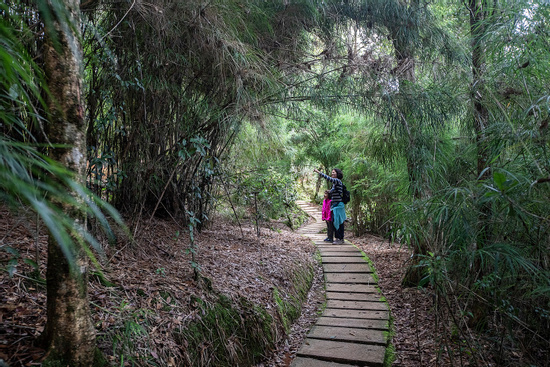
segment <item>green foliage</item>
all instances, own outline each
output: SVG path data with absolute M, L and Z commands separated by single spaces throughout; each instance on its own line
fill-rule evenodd
M 358 157 L 347 160 L 341 165 L 345 172 L 350 173 L 343 179 L 351 193 L 352 200 L 347 206 L 352 218 L 354 232 L 358 235 L 368 232 L 381 234 L 385 236 L 390 234 L 395 228 L 395 218 L 396 212 L 395 203 L 406 199 L 405 179 L 402 174 L 389 170 L 374 160 Z
M 47 114 L 42 96 L 44 81 L 40 65 L 35 64 L 23 41 L 28 42 L 29 30 L 26 25 L 27 19 L 21 18 L 24 14 L 8 8 L 8 4 L 1 4 L 2 10 L 11 16 L 0 19 L 0 58 L 2 62 L 0 66 L 1 80 L 0 90 L 6 98 L 2 98 L 0 104 L 1 135 L 0 140 L 0 200 L 14 207 L 27 206 L 37 213 L 69 261 L 73 258 L 73 250 L 81 246 L 91 259 L 96 262 L 91 247 L 101 254 L 102 249 L 97 240 L 78 222 L 73 218 L 87 216 L 96 219 L 111 237 L 113 236 L 106 215 L 121 225 L 122 221 L 115 209 L 99 199 L 79 184 L 80 179 L 70 172 L 58 162 L 53 161 L 43 153 L 45 147 L 38 143 L 38 139 L 32 132 L 47 122 Z M 66 18 L 65 11 L 59 2 L 53 1 L 52 8 L 43 9 L 43 15 L 46 23 L 53 12 L 60 18 Z M 48 144 L 46 149 L 64 148 Z M 38 6 L 44 6 L 44 2 L 38 2 Z
M 308 181 L 313 167 L 342 168 L 353 201 L 347 206 L 357 235 L 366 231 L 391 236 L 414 249 L 413 267 L 420 276 L 419 283 L 433 289 L 439 303 L 462 306 L 461 316 L 473 317 L 475 300 L 484 299 L 484 314 L 491 312 L 493 324 L 506 326 L 511 341 L 523 343 L 518 337 L 530 329 L 542 346 L 550 338 L 549 307 L 550 130 L 549 5 L 530 1 L 470 2 L 482 6 L 478 14 L 460 3 L 387 1 L 248 1 L 219 0 L 206 3 L 188 2 L 104 4 L 84 7 L 83 45 L 86 63 L 85 101 L 88 120 L 88 190 L 75 183 L 79 180 L 45 155 L 54 148 L 41 134 L 46 120 L 42 73 L 39 66 L 41 32 L 27 26 L 36 9 L 14 0 L 0 4 L 2 12 L 8 15 L 0 20 L 0 155 L 0 199 L 16 207 L 24 204 L 37 212 L 70 259 L 75 237 L 77 246 L 101 250 L 96 239 L 64 213 L 63 206 L 97 219 L 109 233 L 106 215 L 120 221 L 116 211 L 101 198 L 139 219 L 143 214 L 180 217 L 191 236 L 192 267 L 198 272 L 194 235 L 208 219 L 214 199 L 224 198 L 237 216 L 259 221 L 284 218 L 292 228 L 299 220 L 295 203 L 298 179 L 310 198 L 321 188 Z M 224 299 L 214 305 L 203 305 L 211 329 L 219 319 L 231 327 L 243 326 Z M 36 1 L 41 24 L 67 18 L 59 2 Z M 122 340 L 142 337 L 131 324 Z M 285 314 L 294 312 L 281 296 L 278 303 Z M 268 318 L 259 310 L 251 320 L 265 322 Z M 454 320 L 454 333 L 462 334 L 463 322 Z M 9 270 L 13 271 L 18 255 L 15 251 Z M 470 345 L 471 354 L 480 349 Z
M 20 262 L 30 266 L 31 270 L 29 275 L 28 275 L 27 279 L 35 281 L 40 284 L 45 285 L 46 283 L 45 279 L 41 278 L 38 265 L 33 259 L 27 258 L 22 257 L 20 253 L 16 248 L 7 245 L 1 247 L 0 250 L 7 252 L 9 257 L 5 269 L 4 267 L 0 268 L 3 271 L 7 271 L 11 278 L 17 272 L 17 268 Z
M 547 250 L 549 241 L 548 178 L 550 170 L 548 130 L 549 112 L 548 85 L 548 6 L 520 1 L 486 7 L 473 29 L 462 26 L 469 17 L 467 9 L 435 3 L 420 9 L 410 3 L 373 1 L 364 3 L 328 2 L 327 9 L 357 23 L 348 23 L 337 17 L 323 25 L 324 39 L 330 39 L 341 30 L 354 36 L 344 37 L 325 49 L 325 62 L 319 67 L 315 87 L 324 90 L 312 96 L 312 103 L 321 113 L 310 107 L 300 115 L 305 122 L 293 122 L 290 141 L 301 148 L 296 163 L 344 167 L 344 182 L 352 191 L 352 202 L 347 206 L 356 232 L 370 231 L 387 234 L 416 250 L 412 263 L 421 285 L 432 286 L 444 307 L 458 302 L 467 310 L 462 317 L 472 317 L 479 299 L 485 300 L 484 313 L 511 330 L 520 330 L 522 323 L 529 324 L 541 345 L 549 338 L 550 323 L 536 323 L 534 314 L 547 314 L 549 272 Z M 470 65 L 472 39 L 483 44 L 482 66 Z M 349 117 L 349 109 L 357 111 L 352 124 L 341 125 Z M 460 290 L 460 301 L 449 296 L 456 293 L 457 283 Z M 343 68 L 337 73 L 328 71 L 328 65 Z M 477 353 L 480 348 L 469 345 L 470 353 Z M 335 161 L 327 164 L 326 151 Z M 510 330 L 510 339 L 520 343 Z M 534 304 L 544 304 L 535 312 Z M 462 331 L 462 320 L 455 327 Z M 308 116 L 323 116 L 308 121 Z M 388 34 L 390 42 L 382 41 Z
M 145 4 L 127 4 L 122 7 L 100 7 L 88 9 L 84 38 L 85 57 L 89 60 L 86 68 L 88 89 L 86 93 L 91 123 L 88 136 L 90 148 L 89 180 L 93 183 L 93 190 L 118 208 L 136 214 L 144 209 L 152 214 L 186 218 L 186 211 L 191 211 L 201 220 L 200 229 L 212 206 L 216 170 L 220 159 L 231 146 L 245 120 L 261 125 L 265 120 L 265 113 L 284 87 L 284 80 L 293 74 L 292 69 L 284 73 L 275 65 L 298 62 L 302 54 L 304 29 L 316 18 L 317 9 L 311 1 L 294 2 L 289 8 L 283 2 L 247 1 L 230 1 L 201 4 L 193 2 L 170 2 L 149 7 Z
M 296 180 L 297 175 L 291 167 L 291 153 L 288 148 L 283 126 L 275 126 L 270 132 L 258 129 L 251 125 L 245 124 L 236 140 L 231 156 L 224 162 L 220 180 L 224 190 L 220 194 L 220 198 L 227 200 L 233 205 L 240 219 L 244 217 L 261 222 L 283 219 L 290 228 L 298 227 L 304 219 L 295 202 L 298 196 Z
M 548 309 L 550 295 L 547 291 L 537 292 L 550 282 L 550 273 L 547 266 L 547 256 L 544 252 L 548 242 L 548 205 L 543 203 L 547 188 L 533 186 L 533 182 L 520 175 L 521 170 L 525 173 L 525 167 L 517 166 L 513 176 L 509 171 L 495 170 L 491 181 L 478 183 L 463 187 L 448 187 L 437 192 L 426 201 L 413 203 L 398 219 L 402 224 L 400 234 L 405 242 L 413 246 L 426 246 L 429 250 L 426 256 L 421 256 L 417 267 L 422 268 L 425 277 L 421 283 L 433 287 L 442 299 L 446 300 L 457 282 L 463 286 L 465 307 L 472 307 L 472 300 L 481 297 L 485 300 L 485 307 L 493 312 L 499 320 L 513 330 L 521 323 L 525 323 L 542 335 L 548 335 L 548 323 L 535 321 L 541 310 Z M 481 231 L 490 235 L 489 239 L 483 247 L 475 243 Z M 482 211 L 483 205 L 491 207 L 488 218 L 483 217 L 488 213 Z M 544 305 L 538 312 L 532 305 Z M 478 273 L 470 270 L 477 267 Z M 479 217 L 486 219 L 480 223 Z
M 136 310 L 123 301 L 120 306 L 120 310 L 122 314 L 119 324 L 110 330 L 108 338 L 112 343 L 112 355 L 116 357 L 119 362 L 120 360 L 120 365 L 131 364 L 147 361 L 151 357 L 147 354 L 139 351 L 138 346 L 148 343 L 148 336 L 147 332 L 148 324 L 148 311 L 144 310 Z
M 234 189 L 230 192 L 232 204 L 244 209 L 243 216 L 258 222 L 263 223 L 284 218 L 286 224 L 292 228 L 299 225 L 304 220 L 295 202 L 297 195 L 294 181 L 291 175 L 278 172 L 273 168 L 268 167 L 255 170 L 235 172 L 228 178 L 228 182 Z
M 293 187 L 293 182 L 289 177 L 274 171 L 272 168 L 264 171 L 258 171 L 250 175 L 245 175 L 238 185 L 245 201 L 248 206 L 253 206 L 256 199 L 259 204 L 259 213 L 256 213 L 263 219 L 277 219 L 295 202 L 295 191 Z
M 288 128 L 292 132 L 289 143 L 299 150 L 296 155 L 295 159 L 297 164 L 313 162 L 319 162 L 324 169 L 329 170 L 336 166 L 341 158 L 343 137 L 346 131 L 346 126 L 350 121 L 343 121 L 342 116 L 324 114 L 312 108 L 305 111 L 308 111 L 303 120 L 296 120 L 289 123 Z

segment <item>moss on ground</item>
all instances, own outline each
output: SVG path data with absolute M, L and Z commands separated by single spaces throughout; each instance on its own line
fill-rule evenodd
M 395 345 L 391 341 L 395 334 L 394 318 L 391 315 L 391 311 L 388 303 L 388 310 L 390 310 L 390 316 L 388 322 L 388 331 L 385 335 L 386 343 L 386 347 L 383 365 L 385 367 L 391 367 L 396 358 L 396 352 Z

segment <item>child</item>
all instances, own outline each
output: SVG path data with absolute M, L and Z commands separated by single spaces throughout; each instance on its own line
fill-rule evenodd
M 329 190 L 325 190 L 324 197 L 322 209 L 322 221 L 326 221 L 327 227 L 327 238 L 323 241 L 333 243 L 334 230 L 332 217 L 331 204 L 331 196 Z

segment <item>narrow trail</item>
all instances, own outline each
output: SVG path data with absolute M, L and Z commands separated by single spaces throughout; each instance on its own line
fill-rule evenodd
M 323 241 L 325 234 L 320 232 L 327 226 L 321 219 L 321 212 L 318 206 L 314 206 L 304 201 L 297 201 L 298 205 L 316 220 L 297 231 L 315 242 L 321 254 L 325 282 L 327 303 L 324 312 L 310 331 L 290 367 L 383 366 L 388 341 L 389 323 L 389 312 L 387 304 L 383 302 L 370 266 L 359 249 L 348 241 L 342 245 L 334 245 Z

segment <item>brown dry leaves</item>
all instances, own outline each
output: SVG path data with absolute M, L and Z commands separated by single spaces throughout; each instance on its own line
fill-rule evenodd
M 313 286 L 300 318 L 293 326 L 290 335 L 282 339 L 278 346 L 258 367 L 277 366 L 288 366 L 313 323 L 324 300 L 321 267 L 312 259 L 315 249 L 309 240 L 291 232 L 279 223 L 269 223 L 280 230 L 262 229 L 259 239 L 251 224 L 244 225 L 242 237 L 239 227 L 217 219 L 197 237 L 197 259 L 202 273 L 208 280 L 198 283 L 193 280 L 188 236 L 176 236 L 176 232 L 184 233 L 186 229 L 173 222 L 154 219 L 152 223 L 136 228 L 135 244 L 121 239 L 114 247 L 106 247 L 103 271 L 106 278 L 116 286 L 103 285 L 95 274 L 91 276 L 89 290 L 93 316 L 99 337 L 99 345 L 112 362 L 121 365 L 118 357 L 112 354 L 113 342 L 109 337 L 115 330 L 122 335 L 129 320 L 148 331 L 130 335 L 135 348 L 147 351 L 152 361 L 165 365 L 176 365 L 184 359 L 184 347 L 174 337 L 174 333 L 185 327 L 187 322 L 200 317 L 196 298 L 207 300 L 213 296 L 209 289 L 231 296 L 242 296 L 274 312 L 276 308 L 272 295 L 272 288 L 285 289 L 290 283 L 291 267 L 315 263 L 315 277 Z M 380 279 L 379 285 L 391 308 L 396 331 L 393 342 L 396 347 L 396 366 L 447 366 L 452 364 L 445 355 L 438 357 L 440 334 L 434 323 L 430 290 L 403 289 L 400 285 L 410 253 L 405 249 L 374 236 L 351 237 L 346 233 L 347 238 L 361 248 L 373 261 Z M 0 273 L 0 357 L 13 366 L 28 366 L 44 357 L 44 351 L 32 345 L 44 327 L 46 306 L 45 287 L 28 280 L 32 268 L 19 261 L 16 274 L 10 279 L 5 271 Z M 41 277 L 45 278 L 46 248 L 46 236 L 43 228 L 37 228 L 28 214 L 10 215 L 4 208 L 0 208 L 0 247 L 12 246 L 18 250 L 21 258 L 34 259 L 38 250 Z M 0 261 L 4 267 L 9 256 L 5 251 L 0 251 Z
M 150 224 L 136 228 L 135 244 L 121 238 L 115 246 L 105 248 L 102 272 L 112 285 L 102 283 L 97 273 L 91 273 L 89 291 L 94 322 L 98 331 L 99 346 L 107 355 L 112 354 L 113 342 L 109 337 L 115 331 L 123 335 L 130 320 L 135 329 L 130 335 L 135 348 L 145 350 L 156 363 L 172 365 L 184 359 L 184 347 L 173 336 L 191 320 L 200 316 L 196 298 L 208 300 L 221 293 L 230 296 L 242 296 L 274 313 L 277 308 L 272 296 L 274 286 L 283 291 L 291 284 L 292 267 L 316 264 L 313 259 L 314 247 L 308 240 L 287 230 L 279 223 L 270 223 L 270 227 L 280 227 L 279 231 L 262 227 L 259 238 L 251 225 L 243 225 L 243 237 L 238 227 L 218 219 L 196 238 L 197 261 L 206 280 L 197 283 L 193 279 L 193 270 L 190 264 L 189 239 L 187 235 L 175 236 L 185 231 L 177 223 L 155 219 Z M 42 330 L 46 320 L 46 302 L 45 287 L 28 279 L 32 268 L 21 261 L 26 258 L 34 260 L 37 252 L 41 278 L 45 278 L 47 237 L 43 228 L 32 223 L 32 218 L 24 214 L 12 215 L 3 207 L 0 213 L 1 247 L 10 246 L 18 250 L 20 257 L 15 275 L 10 279 L 5 271 L 0 273 L 0 357 L 13 366 L 23 366 L 38 362 L 44 357 L 44 351 L 32 345 Z M 309 325 L 293 333 L 290 339 L 284 339 L 265 365 L 285 365 L 281 361 L 296 350 Z M 1 250 L 0 260 L 4 267 L 11 255 Z M 306 314 L 313 314 L 309 321 L 300 321 L 306 324 L 315 318 L 315 310 L 309 310 Z M 107 357 L 113 362 L 121 363 L 116 355 Z M 317 265 L 317 283 L 321 285 L 319 273 L 321 267 Z M 300 329 L 298 322 L 294 329 Z M 139 332 L 140 327 L 147 332 Z
M 396 359 L 393 366 L 406 367 L 431 366 L 496 366 L 490 360 L 478 361 L 472 361 L 467 348 L 462 349 L 462 355 L 458 352 L 460 348 L 455 345 L 450 346 L 453 350 L 451 356 L 442 345 L 449 342 L 448 332 L 445 328 L 443 321 L 436 322 L 435 309 L 433 301 L 434 294 L 430 288 L 419 289 L 402 287 L 401 282 L 405 274 L 411 254 L 406 247 L 375 236 L 365 235 L 357 238 L 347 238 L 364 251 L 374 264 L 379 278 L 379 286 L 389 305 L 394 319 L 395 335 L 392 342 L 396 350 Z

